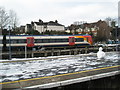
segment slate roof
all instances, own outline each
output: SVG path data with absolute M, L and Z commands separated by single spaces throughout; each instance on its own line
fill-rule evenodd
M 40 25 L 46 25 L 59 26 L 64 26 L 64 25 L 57 23 L 53 21 L 48 21 L 50 22 L 34 22 L 35 24 Z
M 91 28 L 95 26 L 98 26 L 102 23 L 106 24 L 106 22 L 104 21 L 99 20 L 98 22 L 90 23 L 84 23 L 83 25 L 84 29 L 86 27 Z

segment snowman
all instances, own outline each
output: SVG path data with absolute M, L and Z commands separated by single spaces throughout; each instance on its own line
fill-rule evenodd
M 103 49 L 104 48 L 100 47 L 98 52 L 97 53 L 97 58 L 100 59 L 104 58 L 105 56 L 105 52 L 102 51 Z

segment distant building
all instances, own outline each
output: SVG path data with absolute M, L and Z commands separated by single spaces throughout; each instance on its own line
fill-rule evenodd
M 74 25 L 80 25 L 88 22 L 86 21 L 76 21 L 75 20 Z
M 20 26 L 19 31 L 19 32 L 24 33 L 25 33 L 25 26 Z
M 25 28 L 25 32 L 30 31 L 32 31 L 32 25 L 30 24 L 26 24 Z
M 105 35 L 106 38 L 110 38 L 111 32 L 110 34 L 111 29 L 105 21 L 99 20 L 98 22 L 90 23 L 84 23 L 80 25 L 78 25 L 70 24 L 72 25 L 68 27 L 67 32 L 71 32 L 74 34 L 74 32 L 78 32 L 78 34 L 89 34 L 93 36 L 97 36 L 104 37 Z M 69 28 L 69 31 L 68 30 Z
M 40 22 L 31 22 L 31 24 L 26 24 L 25 28 L 25 32 L 32 30 L 36 30 L 40 32 L 41 33 L 47 31 L 64 31 L 65 30 L 65 26 L 61 24 L 59 24 L 57 20 L 55 21 L 44 22 L 41 20 L 38 21 Z
M 96 23 L 85 23 L 79 26 L 81 27 L 79 33 L 79 34 L 83 34 L 81 33 L 87 34 L 91 34 L 91 33 L 95 36 L 97 36 L 97 32 L 99 29 L 99 27 L 97 27 Z

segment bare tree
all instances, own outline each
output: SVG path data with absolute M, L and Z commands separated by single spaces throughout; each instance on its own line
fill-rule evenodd
M 6 8 L 0 7 L 0 30 L 7 29 L 8 27 L 9 26 L 10 26 L 15 29 L 18 24 L 18 20 L 17 15 L 13 10 L 9 10 L 9 14 L 5 9 Z
M 15 29 L 16 29 L 16 28 L 18 24 L 18 20 L 16 12 L 15 13 L 12 9 L 11 11 L 10 9 L 9 14 L 10 23 L 9 23 L 12 28 Z
M 107 18 L 106 17 L 104 21 L 110 26 L 110 27 L 115 28 L 117 22 L 114 18 L 108 17 Z
M 7 27 L 7 26 L 10 22 L 8 13 L 7 13 L 3 7 L 0 7 L 0 30 L 6 29 L 4 28 Z

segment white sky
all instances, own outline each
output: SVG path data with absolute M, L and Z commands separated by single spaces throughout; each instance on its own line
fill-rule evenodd
M 19 19 L 20 25 L 24 25 L 28 23 L 31 23 L 31 21 L 38 21 L 40 19 L 47 22 L 47 21 L 51 21 L 58 20 L 59 23 L 64 25 L 67 26 L 71 24 L 76 21 L 80 21 L 95 22 L 101 19 L 103 20 L 107 17 L 116 18 L 118 17 L 118 1 L 120 0 L 0 0 L 0 6 L 4 7 L 6 10 L 7 11 L 11 9 L 15 11 L 16 12 Z

